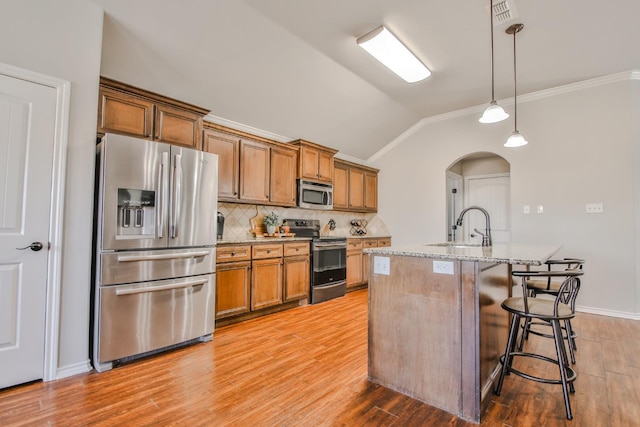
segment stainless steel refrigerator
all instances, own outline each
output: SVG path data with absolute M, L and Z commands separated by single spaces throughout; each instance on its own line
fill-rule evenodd
M 114 362 L 121 362 L 194 341 L 211 340 L 215 322 L 215 248 L 216 240 L 218 155 L 157 142 L 107 133 L 98 145 L 96 172 L 96 220 L 94 236 L 95 251 L 94 263 L 92 363 L 98 372 L 111 369 Z

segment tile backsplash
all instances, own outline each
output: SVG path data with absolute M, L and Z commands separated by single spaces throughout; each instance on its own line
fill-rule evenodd
M 273 211 L 282 219 L 286 218 L 305 219 L 316 219 L 320 221 L 321 229 L 321 235 L 343 236 L 347 237 L 351 236 L 352 227 L 350 223 L 352 219 L 365 219 L 368 223 L 366 228 L 367 234 L 364 236 L 390 236 L 391 234 L 383 221 L 376 213 L 359 213 L 315 210 L 246 204 L 226 203 L 218 203 L 218 209 L 225 217 L 225 222 L 223 240 L 236 240 L 249 239 L 254 237 L 250 230 L 250 219 L 258 215 L 268 214 Z M 335 230 L 329 230 L 328 222 L 332 218 L 336 223 Z

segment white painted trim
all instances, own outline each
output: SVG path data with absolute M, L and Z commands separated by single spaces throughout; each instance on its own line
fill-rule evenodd
M 70 105 L 70 94 L 71 82 L 9 65 L 0 63 L 0 74 L 54 88 L 57 93 L 51 193 L 51 203 L 49 219 L 49 241 L 51 248 L 48 253 L 46 311 L 45 316 L 45 348 L 43 374 L 43 381 L 57 380 L 61 289 L 61 275 L 63 228 L 63 222 L 65 191 L 66 163 L 68 140 L 68 128 Z
M 365 160 L 352 156 L 342 153 L 338 152 L 337 154 L 336 152 L 335 158 L 363 165 L 367 165 L 371 166 L 371 164 Z
M 280 142 L 287 143 L 296 139 L 280 135 L 256 128 L 233 121 L 209 114 L 204 117 L 204 120 L 210 122 L 248 133 Z
M 611 317 L 628 319 L 633 320 L 640 320 L 640 314 L 636 313 L 626 312 L 589 307 L 580 306 L 576 306 L 576 311 L 586 313 Z
M 89 360 L 86 360 L 75 364 L 62 367 L 58 368 L 56 379 L 61 379 L 88 372 L 90 372 L 93 368 Z
M 518 96 L 518 102 L 523 103 L 586 89 L 602 86 L 608 84 L 629 80 L 640 80 L 640 70 L 633 70 L 591 79 L 526 94 Z M 405 141 L 406 139 L 426 125 L 469 115 L 480 115 L 482 111 L 486 108 L 486 104 L 470 107 L 437 115 L 423 118 L 367 159 L 367 162 L 374 162 Z M 513 98 L 497 100 L 499 104 L 504 106 L 513 104 Z

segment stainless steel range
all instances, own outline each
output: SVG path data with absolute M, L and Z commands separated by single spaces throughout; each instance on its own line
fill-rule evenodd
M 311 245 L 312 255 L 310 277 L 311 275 L 310 303 L 314 304 L 345 295 L 346 291 L 346 237 L 320 236 L 320 224 L 318 220 L 286 219 L 287 224 L 291 227 L 291 232 L 296 233 L 296 237 L 312 237 Z

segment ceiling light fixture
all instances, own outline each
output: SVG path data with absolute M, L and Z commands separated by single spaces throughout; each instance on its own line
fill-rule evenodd
M 519 23 L 512 25 L 505 30 L 506 34 L 513 34 L 513 47 L 514 69 L 514 131 L 503 146 L 508 147 L 518 147 L 526 145 L 528 142 L 519 132 L 517 128 L 517 100 L 516 55 L 516 34 L 524 28 L 523 24 Z
M 409 83 L 418 82 L 430 76 L 431 72 L 410 50 L 387 29 L 383 26 L 380 26 L 365 35 L 360 37 L 356 40 L 357 44 L 396 74 Z
M 482 116 L 480 117 L 479 122 L 484 124 L 489 123 L 494 123 L 502 121 L 508 118 L 509 114 L 495 101 L 494 88 L 494 27 L 493 29 L 494 13 L 493 0 L 489 0 L 490 12 L 491 45 L 491 101 L 488 107 L 484 111 Z

